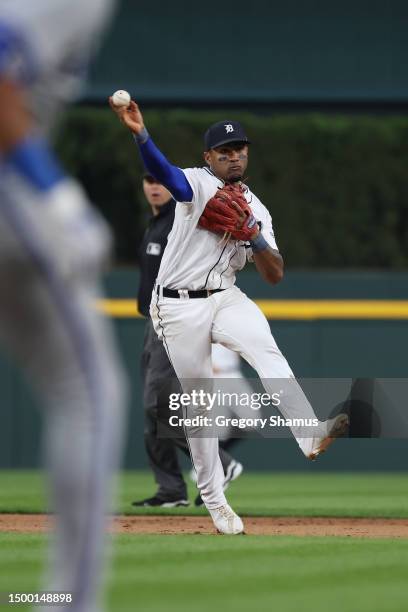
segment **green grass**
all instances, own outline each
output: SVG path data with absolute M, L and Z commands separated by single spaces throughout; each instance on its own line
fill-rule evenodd
M 358 538 L 261 536 L 227 537 L 200 535 L 161 536 L 157 535 L 121 535 L 116 539 L 114 565 L 107 591 L 108 612 L 215 612 L 226 609 L 235 612 L 253 612 L 275 610 L 280 612 L 331 612 L 402 612 L 407 609 L 408 591 L 406 576 L 408 564 L 408 540 L 389 539 L 367 540 Z M 360 516 L 408 517 L 408 477 L 404 474 L 325 474 L 261 473 L 245 474 L 231 486 L 228 494 L 232 505 L 243 514 L 261 515 Z M 28 592 L 39 589 L 46 536 L 35 534 L 0 533 L 0 594 L 11 591 Z M 0 507 L 3 512 L 42 512 L 46 508 L 42 477 L 39 472 L 0 471 Z M 120 485 L 120 512 L 137 513 L 130 505 L 131 500 L 154 493 L 154 483 L 149 473 L 123 473 Z M 172 514 L 198 514 L 206 511 L 191 509 L 167 511 Z M 190 499 L 196 495 L 195 487 L 190 487 Z M 20 606 L 18 610 L 28 610 L 28 606 Z
M 365 540 L 346 538 L 311 538 L 250 536 L 233 538 L 212 536 L 121 536 L 116 541 L 114 566 L 108 589 L 109 612 L 132 612 L 137 609 L 146 612 L 214 612 L 225 609 L 237 612 L 276 610 L 280 612 L 346 612 L 404 612 L 407 608 L 406 568 L 408 564 L 408 540 Z M 27 592 L 40 588 L 39 580 L 44 546 L 44 536 L 32 535 L 0 534 L 0 592 L 19 591 Z M 25 605 L 18 610 L 29 610 Z
M 401 517 L 408 518 L 408 475 L 391 473 L 378 474 L 320 473 L 316 474 L 272 473 L 244 473 L 242 477 L 231 485 L 228 491 L 228 498 L 232 506 L 243 515 L 340 516 L 381 517 Z M 45 506 L 42 478 L 39 472 L 15 471 L 0 471 L 0 512 L 44 512 Z M 131 506 L 131 501 L 149 496 L 156 490 L 151 474 L 144 472 L 126 472 L 121 476 L 119 512 L 131 514 L 205 514 L 205 509 L 197 509 L 193 506 L 187 509 L 157 510 L 136 509 Z M 194 499 L 197 492 L 194 485 L 189 485 L 190 500 Z

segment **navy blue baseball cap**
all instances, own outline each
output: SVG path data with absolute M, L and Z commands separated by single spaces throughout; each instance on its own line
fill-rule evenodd
M 247 144 L 251 144 L 245 133 L 244 129 L 240 123 L 236 121 L 224 120 L 211 125 L 206 132 L 204 136 L 204 145 L 206 151 L 228 143 L 237 142 L 241 142 Z

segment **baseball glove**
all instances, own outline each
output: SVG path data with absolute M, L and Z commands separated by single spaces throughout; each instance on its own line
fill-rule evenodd
M 199 227 L 215 233 L 234 238 L 238 240 L 247 241 L 251 240 L 258 229 L 256 220 L 249 205 L 246 200 L 240 185 L 227 184 L 223 188 L 219 189 L 216 193 L 207 203 L 198 223 Z

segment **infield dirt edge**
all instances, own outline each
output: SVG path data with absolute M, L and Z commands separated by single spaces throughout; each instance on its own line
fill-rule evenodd
M 357 537 L 362 538 L 389 538 L 408 539 L 408 519 L 360 518 L 324 517 L 245 517 L 244 521 L 246 534 L 271 536 L 276 535 Z M 113 519 L 111 529 L 114 533 L 130 534 L 183 535 L 198 535 L 215 534 L 215 530 L 210 518 L 205 516 L 139 516 L 120 516 Z M 0 532 L 29 533 L 38 533 L 50 531 L 53 525 L 53 518 L 48 515 L 40 514 L 0 514 Z

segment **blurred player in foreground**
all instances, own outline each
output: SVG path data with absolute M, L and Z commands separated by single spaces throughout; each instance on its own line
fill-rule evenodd
M 105 520 L 110 498 L 111 477 L 119 458 L 124 400 L 122 376 L 110 327 L 95 311 L 94 304 L 99 295 L 98 279 L 110 252 L 110 234 L 104 222 L 90 206 L 82 188 L 62 170 L 45 137 L 58 111 L 76 95 L 91 53 L 91 48 L 111 16 L 112 2 L 108 0 L 35 0 L 11 0 L 0 4 L 0 190 L 0 338 L 4 347 L 17 359 L 43 400 L 45 424 L 45 454 L 50 476 L 52 508 L 58 514 L 45 587 L 48 591 L 61 591 L 72 596 L 72 602 L 63 608 L 77 612 L 94 612 L 100 609 L 98 593 L 103 569 Z M 43 610 L 60 610 L 62 606 L 49 604 Z
M 142 240 L 139 252 L 140 270 L 140 282 L 138 294 L 138 311 L 147 318 L 146 323 L 142 359 L 143 399 L 145 414 L 144 442 L 147 455 L 158 488 L 155 494 L 151 497 L 133 502 L 133 506 L 162 507 L 189 506 L 187 487 L 178 461 L 177 448 L 190 457 L 187 441 L 181 430 L 176 437 L 171 430 L 167 437 L 158 434 L 158 421 L 170 416 L 168 395 L 162 391 L 168 382 L 177 378 L 163 345 L 154 330 L 149 311 L 152 292 L 168 237 L 173 225 L 176 204 L 169 191 L 149 174 L 145 174 L 143 181 L 144 194 L 152 210 L 152 215 Z M 220 457 L 224 473 L 224 489 L 242 473 L 242 466 L 220 447 Z M 236 369 L 235 354 L 221 347 L 221 356 L 219 348 L 214 346 L 216 357 L 215 366 L 219 375 L 229 376 L 231 368 Z M 203 503 L 199 494 L 195 501 L 196 506 Z

